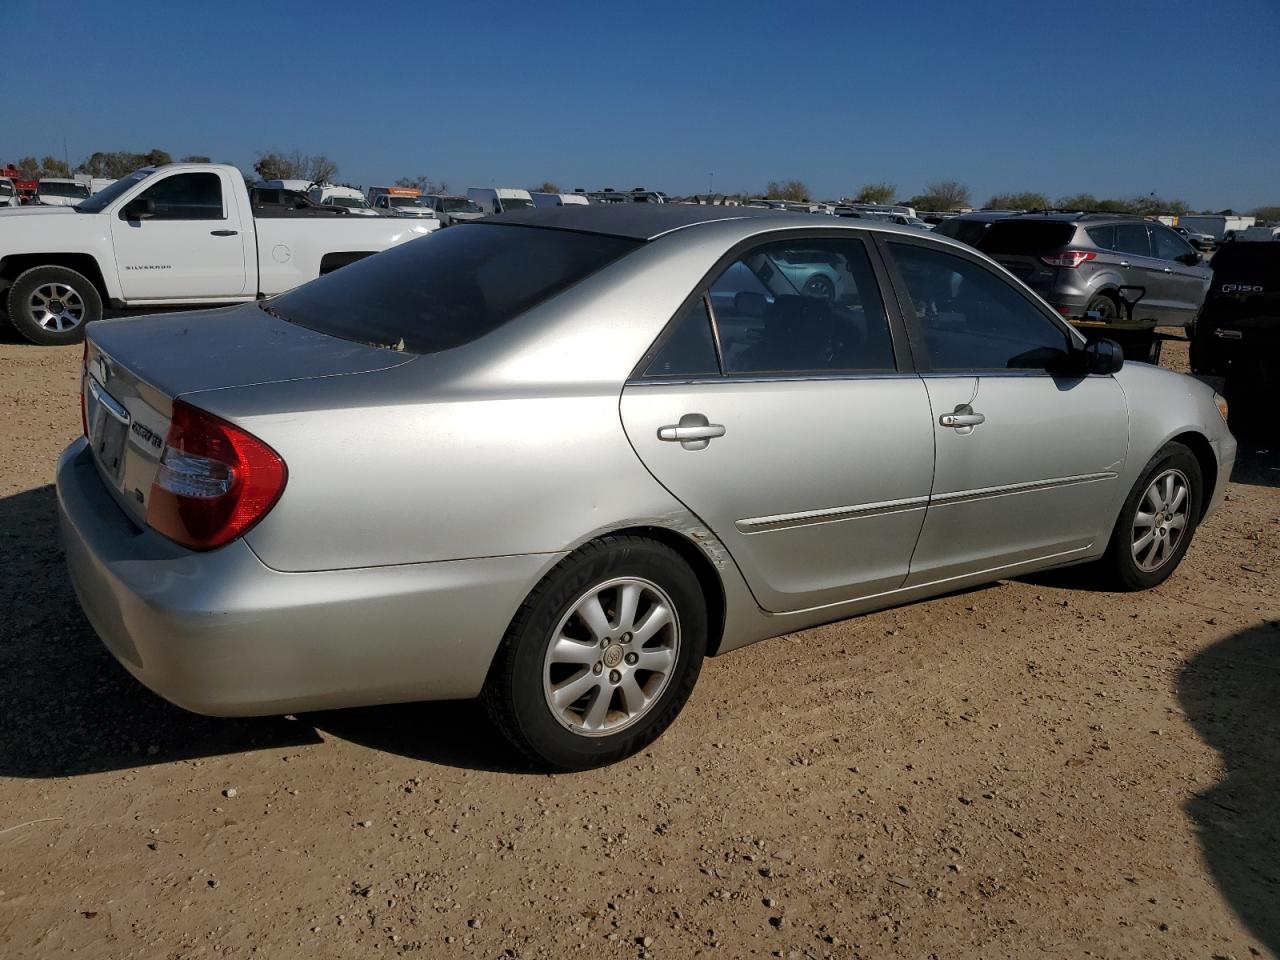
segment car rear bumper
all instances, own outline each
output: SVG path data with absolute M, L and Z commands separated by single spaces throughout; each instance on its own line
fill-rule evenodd
M 83 439 L 66 449 L 56 471 L 60 524 L 71 579 L 87 618 L 110 652 L 143 684 L 180 707 L 211 715 L 261 715 L 412 700 L 473 697 L 480 691 L 495 651 L 511 619 L 530 589 L 563 554 L 539 554 L 306 573 L 281 573 L 265 566 L 242 539 L 207 553 L 189 552 L 149 529 L 139 530 L 119 509 L 100 480 Z

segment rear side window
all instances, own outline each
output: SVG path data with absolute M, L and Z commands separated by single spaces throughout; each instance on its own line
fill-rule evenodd
M 270 310 L 291 322 L 342 339 L 393 347 L 403 341 L 405 351 L 422 354 L 439 352 L 474 341 L 638 247 L 639 241 L 595 234 L 491 224 L 462 224 L 398 246 L 335 271 L 270 301 Z
M 871 372 L 895 370 L 895 357 L 886 312 L 864 244 L 860 240 L 809 239 L 770 243 L 753 248 L 725 270 L 712 285 L 710 295 L 726 375 Z
M 1121 224 L 1116 227 L 1116 251 L 1137 256 L 1151 257 L 1151 248 L 1148 230 L 1145 224 Z
M 1109 226 L 1100 226 L 1089 228 L 1087 234 L 1094 245 L 1102 249 L 1111 250 L 1116 250 L 1116 228 L 1113 224 Z
M 994 222 L 979 245 L 979 249 L 989 254 L 1034 255 L 1062 248 L 1070 244 L 1076 229 L 1073 223 L 1011 218 Z
M 685 308 L 675 320 L 671 334 L 662 345 L 643 373 L 645 377 L 666 377 L 719 376 L 720 370 L 713 338 L 710 318 L 705 299 L 700 297 Z
M 217 174 L 208 172 L 176 174 L 159 181 L 140 195 L 155 202 L 153 220 L 219 220 L 224 218 L 221 180 Z

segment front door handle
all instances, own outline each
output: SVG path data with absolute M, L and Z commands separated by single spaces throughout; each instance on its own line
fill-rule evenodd
M 1119 262 L 1119 267 L 1127 268 L 1131 266 L 1129 261 L 1123 260 Z
M 222 229 L 211 231 L 211 236 L 226 237 L 238 235 L 238 231 L 227 229 Z
M 681 443 L 685 450 L 701 450 L 708 446 L 711 439 L 723 437 L 727 431 L 723 425 L 710 423 L 703 414 L 683 414 L 678 424 L 662 426 L 658 431 L 658 438 L 663 441 Z
M 955 429 L 959 435 L 970 435 L 976 426 L 985 423 L 985 415 L 974 412 L 969 404 L 961 404 L 956 406 L 952 413 L 944 414 L 939 417 L 940 425 Z
M 1172 268 L 1166 267 L 1164 268 L 1163 269 L 1163 273 L 1168 274 L 1172 274 L 1173 272 Z

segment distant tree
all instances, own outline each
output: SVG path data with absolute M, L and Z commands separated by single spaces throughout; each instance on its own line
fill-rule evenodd
M 395 186 L 419 189 L 423 194 L 439 194 L 448 192 L 448 183 L 443 181 L 436 182 L 427 176 L 423 175 L 416 177 L 401 177 L 395 181 Z
M 765 198 L 770 199 L 799 202 L 808 201 L 810 194 L 809 189 L 803 181 L 794 179 L 785 181 L 770 181 L 765 188 Z
M 896 185 L 885 182 L 863 184 L 853 201 L 860 203 L 881 204 L 891 204 L 897 195 Z
M 530 189 L 535 192 L 558 194 L 564 192 L 558 184 L 550 181 L 544 181 L 539 185 Z
M 173 162 L 171 155 L 164 150 L 153 149 L 145 153 L 136 153 L 127 151 L 95 152 L 77 166 L 77 172 L 103 178 L 118 179 L 143 166 L 157 166 Z
M 180 162 L 189 163 L 211 163 L 210 157 L 199 155 L 189 155 L 181 158 Z
M 37 162 L 34 157 L 26 157 L 19 161 L 16 165 L 28 179 L 36 179 L 49 177 L 58 178 L 66 178 L 71 176 L 71 170 L 64 161 L 50 155 Z
M 273 152 L 261 153 L 254 165 L 254 169 L 262 180 L 285 179 L 305 180 L 314 183 L 322 183 L 331 181 L 338 171 L 338 165 L 323 154 L 309 155 L 296 149 L 288 154 Z
M 1185 215 L 1192 212 L 1191 205 L 1180 199 L 1164 199 L 1153 194 L 1136 197 L 1129 201 L 1130 212 L 1144 216 L 1171 215 Z
M 923 193 L 912 198 L 910 205 L 918 209 L 943 211 L 957 209 L 971 206 L 970 191 L 966 185 L 954 180 L 946 180 L 928 184 Z
M 1262 206 L 1257 208 L 1253 211 L 1253 215 L 1259 220 L 1270 222 L 1272 223 L 1280 221 L 1280 205 L 1274 205 L 1270 206 Z
M 993 195 L 984 206 L 987 209 L 1026 210 L 1047 209 L 1051 205 L 1049 199 L 1043 194 L 1035 192 L 1022 192 L 1020 193 L 1007 193 Z
M 1088 193 L 1068 196 L 1059 198 L 1056 203 L 1057 207 L 1064 210 L 1089 210 L 1113 213 L 1130 213 L 1134 212 L 1127 201 L 1111 199 L 1099 199 Z

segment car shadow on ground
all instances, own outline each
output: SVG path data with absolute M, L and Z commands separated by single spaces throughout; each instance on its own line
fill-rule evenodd
M 235 719 L 202 717 L 171 705 L 139 684 L 107 652 L 82 614 L 69 581 L 57 533 L 55 492 L 49 485 L 0 499 L 0 678 L 0 777 L 48 778 L 88 774 L 267 749 L 305 747 L 322 743 L 327 735 L 431 764 L 518 773 L 531 772 L 529 765 L 488 722 L 478 703 L 468 701 L 397 705 L 326 712 L 299 716 Z
M 1208 648 L 1187 663 L 1178 679 L 1177 693 L 1183 710 L 1201 738 L 1219 752 L 1224 769 L 1222 778 L 1187 802 L 1186 811 L 1195 824 L 1204 857 L 1214 882 L 1250 931 L 1274 954 L 1280 955 L 1280 782 L 1280 620 L 1236 633 Z

